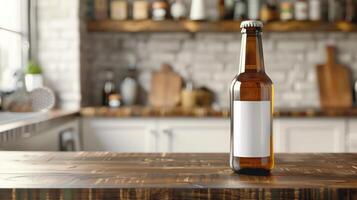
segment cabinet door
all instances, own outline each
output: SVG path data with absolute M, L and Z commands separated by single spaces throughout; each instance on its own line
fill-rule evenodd
M 78 132 L 79 124 L 79 119 L 72 120 L 74 121 L 61 124 L 52 128 L 48 130 L 32 134 L 24 134 L 23 137 L 18 140 L 3 144 L 2 144 L 0 148 L 3 150 L 20 151 L 60 151 L 60 140 L 59 142 L 61 132 L 67 130 L 71 130 L 73 134 L 75 146 L 79 147 L 79 130 Z M 79 148 L 76 150 L 80 150 Z
M 153 152 L 157 151 L 157 144 L 156 146 L 157 139 L 156 124 L 155 120 L 149 119 L 127 119 L 93 118 L 84 118 L 82 125 L 83 148 L 87 151 L 102 151 L 125 152 Z
M 350 152 L 357 152 L 357 119 L 350 119 L 348 120 L 347 133 L 347 151 Z
M 165 119 L 159 120 L 159 131 L 162 136 L 161 143 L 161 151 L 170 152 L 229 152 L 230 147 L 230 143 L 229 120 L 220 118 L 199 119 L 195 118 L 176 118 L 174 119 Z
M 295 119 L 278 119 L 274 121 L 274 143 L 275 151 L 278 152 L 299 153 L 302 152 L 345 152 L 345 143 L 346 125 L 344 119 L 325 119 L 319 118 L 311 119 L 303 119 L 297 118 Z

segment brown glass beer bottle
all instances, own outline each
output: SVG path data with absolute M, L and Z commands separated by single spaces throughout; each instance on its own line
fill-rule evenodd
M 231 126 L 231 142 L 230 163 L 231 167 L 235 172 L 253 174 L 268 174 L 274 165 L 272 121 L 274 91 L 272 81 L 265 72 L 264 65 L 262 42 L 262 37 L 261 37 L 263 25 L 260 21 L 252 20 L 241 22 L 242 34 L 242 38 L 240 56 L 239 71 L 232 82 L 230 90 Z

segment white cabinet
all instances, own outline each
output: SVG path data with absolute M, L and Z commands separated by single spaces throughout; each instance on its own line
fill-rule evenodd
M 83 146 L 84 150 L 89 151 L 102 151 L 125 152 L 156 152 L 158 149 L 157 139 L 158 135 L 156 129 L 157 125 L 155 119 L 141 119 L 137 118 L 125 119 L 116 119 L 94 118 L 83 118 L 82 121 L 82 127 Z
M 229 119 L 221 119 L 207 118 L 202 119 L 194 118 L 173 118 L 167 119 L 154 118 L 150 119 L 134 118 L 127 119 L 103 118 L 83 118 L 82 133 L 84 150 L 91 151 L 137 152 L 229 152 Z
M 346 123 L 345 119 L 330 119 L 316 118 L 310 119 L 296 118 L 294 119 L 279 119 L 274 121 L 274 142 L 275 152 L 286 152 L 290 153 L 311 152 L 346 152 Z
M 80 150 L 79 138 L 79 120 L 75 118 L 75 120 L 63 123 L 56 126 L 48 130 L 41 132 L 33 134 L 28 134 L 28 136 L 25 135 L 21 138 L 17 140 L 2 144 L 0 148 L 1 150 L 18 151 L 60 151 L 60 142 L 61 134 L 67 131 L 71 132 L 73 144 L 73 145 L 78 148 L 73 150 Z
M 118 118 L 83 118 L 82 138 L 84 150 L 91 151 L 137 152 L 229 152 L 230 146 L 230 130 L 229 119 L 225 118 Z M 277 152 L 297 153 L 302 152 L 336 152 L 357 151 L 357 120 L 347 123 L 347 119 L 339 118 L 279 118 L 274 120 L 273 126 L 274 136 L 274 151 Z M 350 130 L 349 134 L 346 133 Z
M 350 152 L 357 152 L 357 119 L 350 119 L 348 120 L 347 133 L 347 151 Z
M 230 143 L 229 120 L 220 118 L 210 118 L 202 119 L 192 118 L 186 119 L 172 119 L 160 120 L 159 125 L 159 130 L 162 134 L 161 147 L 163 147 L 160 151 L 169 152 L 229 152 Z

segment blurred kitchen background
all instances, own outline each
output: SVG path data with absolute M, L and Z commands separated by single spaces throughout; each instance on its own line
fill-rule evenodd
M 0 87 L 3 112 L 0 116 L 1 150 L 73 150 L 135 152 L 229 152 L 229 89 L 230 83 L 238 71 L 241 35 L 239 25 L 242 19 L 260 19 L 265 23 L 263 41 L 265 68 L 275 85 L 274 144 L 276 152 L 348 152 L 357 151 L 356 89 L 357 69 L 357 0 L 147 0 L 0 0 Z

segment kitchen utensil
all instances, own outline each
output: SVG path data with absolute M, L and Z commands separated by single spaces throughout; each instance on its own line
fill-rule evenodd
M 37 88 L 28 93 L 30 94 L 29 95 L 31 100 L 31 108 L 33 112 L 40 111 L 46 111 L 54 107 L 55 103 L 55 96 L 53 92 L 53 91 L 48 88 L 44 87 L 40 88 Z
M 352 107 L 353 103 L 352 98 L 352 94 L 351 83 L 348 69 L 346 67 L 336 63 L 334 58 L 335 52 L 335 48 L 331 46 L 326 47 L 327 53 L 327 63 L 323 65 L 318 65 L 316 69 L 317 73 L 319 86 L 320 98 L 321 107 L 326 108 L 345 108 Z
M 154 73 L 152 77 L 151 86 L 149 97 L 149 101 L 152 106 L 157 107 L 162 107 L 169 108 L 177 106 L 179 104 L 181 95 L 182 81 L 181 77 L 173 71 L 171 66 L 167 64 L 163 64 L 160 71 Z

